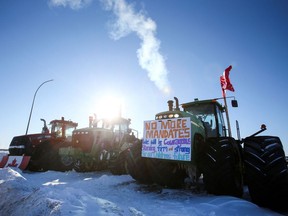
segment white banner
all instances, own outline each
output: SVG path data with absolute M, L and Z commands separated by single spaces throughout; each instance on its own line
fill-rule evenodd
M 144 129 L 142 147 L 142 157 L 143 157 L 174 160 L 191 161 L 191 125 L 190 118 L 177 118 L 173 119 L 168 119 L 158 120 L 144 121 Z

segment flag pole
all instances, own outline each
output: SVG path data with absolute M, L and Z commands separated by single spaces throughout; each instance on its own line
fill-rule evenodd
M 229 137 L 232 137 L 230 122 L 229 116 L 227 103 L 225 90 L 222 88 L 222 94 L 224 99 L 224 103 L 226 114 L 227 123 L 228 129 L 228 133 Z

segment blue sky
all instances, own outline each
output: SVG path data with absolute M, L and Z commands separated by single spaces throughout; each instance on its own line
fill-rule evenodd
M 231 126 L 235 129 L 235 120 L 239 121 L 242 138 L 257 131 L 262 123 L 266 124 L 268 129 L 264 134 L 281 137 L 287 155 L 288 149 L 287 105 L 288 57 L 288 2 L 284 0 L 249 0 L 244 1 L 224 0 L 133 0 L 120 1 L 108 0 L 65 1 L 33 0 L 1 0 L 0 5 L 0 56 L 1 78 L 0 82 L 1 110 L 0 148 L 7 148 L 13 136 L 25 133 L 34 92 L 41 83 L 50 79 L 55 80 L 42 86 L 37 93 L 29 129 L 29 133 L 41 132 L 42 124 L 40 117 L 49 121 L 63 116 L 79 123 L 79 128 L 88 126 L 88 116 L 96 112 L 100 112 L 100 104 L 112 107 L 111 97 L 122 104 L 122 115 L 132 119 L 132 127 L 142 133 L 144 120 L 152 120 L 157 112 L 167 110 L 167 101 L 176 95 L 182 103 L 191 101 L 195 98 L 204 99 L 221 97 L 221 89 L 219 79 L 225 68 L 232 64 L 230 76 L 235 92 L 227 92 L 227 96 L 235 96 L 239 104 L 238 108 L 229 108 Z M 122 10 L 116 7 L 122 2 Z M 232 130 L 233 136 L 236 137 L 236 131 Z

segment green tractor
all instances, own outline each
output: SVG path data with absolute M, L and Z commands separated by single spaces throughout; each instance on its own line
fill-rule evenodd
M 78 172 L 85 172 L 105 170 L 110 170 L 112 174 L 126 174 L 125 162 L 126 160 L 127 149 L 132 146 L 133 142 L 138 140 L 134 134 L 133 130 L 129 126 L 132 120 L 119 117 L 111 119 L 94 119 L 90 116 L 89 121 L 89 127 L 74 130 L 72 137 L 72 145 L 60 150 L 61 158 L 70 158 L 71 163 L 73 160 L 73 169 Z
M 145 121 L 142 142 L 138 142 L 129 149 L 129 153 L 127 157 L 127 166 L 129 174 L 136 180 L 142 183 L 155 183 L 162 186 L 173 188 L 177 188 L 187 186 L 187 182 L 197 186 L 199 182 L 203 181 L 206 191 L 211 194 L 220 195 L 229 195 L 238 197 L 242 197 L 244 184 L 248 185 L 250 195 L 253 201 L 262 206 L 270 206 L 278 202 L 277 206 L 284 202 L 282 196 L 285 192 L 287 197 L 287 166 L 284 152 L 281 141 L 278 137 L 270 136 L 256 136 L 267 128 L 263 125 L 261 130 L 250 136 L 240 140 L 239 136 L 237 140 L 231 137 L 231 130 L 228 118 L 228 128 L 226 128 L 223 113 L 227 112 L 227 106 L 223 106 L 217 101 L 221 98 L 208 100 L 201 100 L 196 99 L 192 102 L 182 104 L 182 110 L 180 110 L 178 99 L 175 96 L 176 105 L 174 108 L 174 101 L 168 100 L 168 110 L 163 112 L 157 113 L 154 120 Z M 232 106 L 238 106 L 237 101 L 232 99 Z

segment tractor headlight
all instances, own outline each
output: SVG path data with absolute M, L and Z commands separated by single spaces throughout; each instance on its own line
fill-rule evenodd
M 171 114 L 158 115 L 154 118 L 157 120 L 165 119 L 178 118 L 180 117 L 180 115 L 176 113 L 176 114 L 171 113 Z

